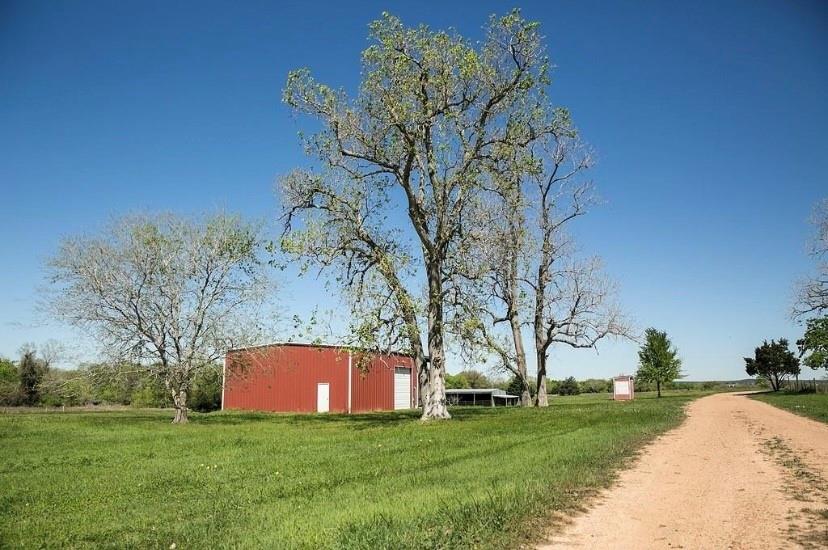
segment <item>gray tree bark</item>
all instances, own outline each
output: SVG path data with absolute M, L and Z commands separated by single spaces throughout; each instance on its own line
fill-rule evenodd
M 537 363 L 538 367 L 537 378 L 537 392 L 535 402 L 537 407 L 548 407 L 547 385 L 546 362 L 546 353 L 540 350 L 537 355 Z
M 183 424 L 188 422 L 187 395 L 187 391 L 183 389 L 176 390 L 174 388 L 171 392 L 175 408 L 176 409 L 175 416 L 172 422 L 174 424 Z
M 447 408 L 445 389 L 445 377 L 444 333 L 442 273 L 441 264 L 437 261 L 431 261 L 428 268 L 429 290 L 428 313 L 428 338 L 429 360 L 427 371 L 427 385 L 426 392 L 427 398 L 423 403 L 422 420 L 443 419 L 449 419 L 450 415 Z
M 510 322 L 515 350 L 516 366 L 517 373 L 522 385 L 521 393 L 520 397 L 522 406 L 527 407 L 532 406 L 532 401 L 530 389 L 528 382 L 528 378 L 525 351 L 523 346 L 522 335 L 520 328 L 520 322 L 516 314 L 510 318 Z

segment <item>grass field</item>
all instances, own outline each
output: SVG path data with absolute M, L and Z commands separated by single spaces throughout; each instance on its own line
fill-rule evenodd
M 421 425 L 413 413 L 384 413 L 347 416 L 306 416 L 232 413 L 194 414 L 189 426 L 170 426 L 168 411 L 135 411 L 92 413 L 0 413 L 0 546 L 158 548 L 250 547 L 359 548 L 498 548 L 519 544 L 547 523 L 549 511 L 570 509 L 611 480 L 614 472 L 647 440 L 682 421 L 684 404 L 697 395 L 684 392 L 657 400 L 648 396 L 626 404 L 595 396 L 555 399 L 548 410 L 514 409 L 454 409 L 454 421 Z
M 783 409 L 824 422 L 828 422 L 828 393 L 790 393 L 781 391 L 756 394 L 752 397 Z

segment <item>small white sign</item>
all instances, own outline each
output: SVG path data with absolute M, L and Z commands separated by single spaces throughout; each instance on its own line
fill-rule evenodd
M 621 395 L 630 395 L 630 388 L 629 381 L 625 380 L 621 381 L 616 379 L 615 384 L 615 393 Z

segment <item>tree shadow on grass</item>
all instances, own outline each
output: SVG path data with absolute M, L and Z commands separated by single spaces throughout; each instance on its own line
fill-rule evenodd
M 276 422 L 294 426 L 341 426 L 342 428 L 358 430 L 382 427 L 392 427 L 419 421 L 421 414 L 419 410 L 407 410 L 405 411 L 380 411 L 367 413 L 349 414 L 323 414 L 309 413 L 305 414 L 283 413 L 253 412 L 220 412 L 204 414 L 192 417 L 191 422 L 201 424 L 226 425 L 237 425 L 255 422 Z M 451 409 L 452 421 L 464 421 L 500 413 L 504 409 L 494 409 L 486 407 L 457 407 Z

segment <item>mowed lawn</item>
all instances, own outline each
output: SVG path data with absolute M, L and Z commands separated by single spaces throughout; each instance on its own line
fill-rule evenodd
M 753 398 L 807 417 L 824 422 L 828 422 L 828 393 L 789 393 L 781 391 L 779 392 L 759 393 L 752 396 Z
M 346 416 L 251 414 L 232 412 L 194 415 L 189 426 L 171 426 L 169 411 L 33 413 L 0 413 L 0 547 L 34 547 L 203 548 L 207 547 L 334 548 L 498 548 L 520 544 L 547 524 L 550 511 L 571 509 L 612 479 L 613 473 L 646 441 L 683 420 L 683 406 L 694 396 L 685 394 L 656 399 L 648 396 L 626 403 L 600 398 L 555 398 L 549 410 L 468 408 L 453 409 L 454 421 L 421 425 L 415 413 L 383 413 Z

